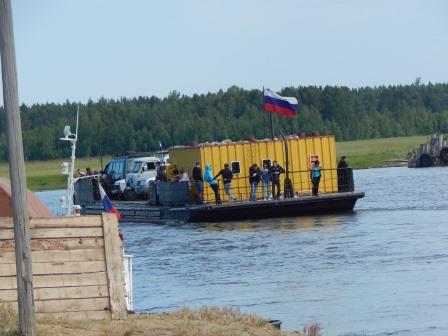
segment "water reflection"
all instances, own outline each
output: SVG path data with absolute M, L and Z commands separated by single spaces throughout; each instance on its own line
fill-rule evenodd
M 330 227 L 346 221 L 348 216 L 355 216 L 356 214 L 354 213 L 333 215 L 317 216 L 292 217 L 286 218 L 273 218 L 257 220 L 234 221 L 219 223 L 200 223 L 190 224 L 192 228 L 200 228 L 212 231 L 237 231 L 246 232 L 270 230 L 312 230 L 318 227 Z

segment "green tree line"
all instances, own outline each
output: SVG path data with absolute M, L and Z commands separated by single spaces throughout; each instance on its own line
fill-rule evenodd
M 271 137 L 269 115 L 262 110 L 262 92 L 258 90 L 247 90 L 233 86 L 225 91 L 187 96 L 174 91 L 164 98 L 146 97 L 90 100 L 84 104 L 75 102 L 36 104 L 29 106 L 21 104 L 22 126 L 26 160 L 44 160 L 67 157 L 70 151 L 69 146 L 60 140 L 64 125 L 71 125 L 74 132 L 77 106 L 81 108 L 77 157 L 97 156 L 101 150 L 104 155 L 127 151 L 150 151 L 158 149 L 160 142 L 165 147 L 180 145 L 227 139 L 234 140 Z M 310 134 L 315 131 L 321 134 L 335 134 L 337 141 L 423 134 L 435 132 L 448 132 L 448 84 L 422 84 L 417 80 L 412 85 L 369 87 L 352 89 L 340 86 L 312 86 L 288 87 L 279 92 L 281 95 L 298 97 L 299 110 L 296 118 L 290 119 L 274 115 L 275 132 Z M 6 161 L 8 156 L 6 142 L 4 108 L 0 112 L 0 160 Z

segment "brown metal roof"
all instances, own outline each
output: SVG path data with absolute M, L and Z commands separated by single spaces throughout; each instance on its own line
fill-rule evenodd
M 0 217 L 12 217 L 13 215 L 11 193 L 11 188 L 9 179 L 5 178 L 0 178 Z M 39 197 L 29 190 L 27 190 L 27 194 L 29 214 L 30 217 L 48 217 L 53 216 L 52 212 L 49 209 L 40 199 Z

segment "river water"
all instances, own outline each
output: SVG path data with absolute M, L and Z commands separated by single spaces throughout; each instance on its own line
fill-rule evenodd
M 284 330 L 301 330 L 304 323 L 319 322 L 323 328 L 323 335 L 448 335 L 448 199 L 447 194 L 448 168 L 413 169 L 401 168 L 355 170 L 356 190 L 366 191 L 366 197 L 358 201 L 353 213 L 337 215 L 235 222 L 216 224 L 154 225 L 130 224 L 122 225 L 126 251 L 134 255 L 134 306 L 137 311 L 162 312 L 185 306 L 196 308 L 205 305 L 229 306 L 238 308 L 242 311 L 282 320 Z M 61 190 L 37 193 L 56 211 Z

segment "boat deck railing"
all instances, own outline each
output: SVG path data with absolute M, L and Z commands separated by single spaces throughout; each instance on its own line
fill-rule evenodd
M 345 168 L 339 169 L 321 169 L 321 176 L 319 184 L 319 194 L 342 192 L 354 192 L 354 187 L 353 172 L 352 168 Z M 307 196 L 311 195 L 312 190 L 311 175 L 311 170 L 299 170 L 295 171 L 288 171 L 282 174 L 280 189 L 282 198 L 290 198 L 294 197 Z M 250 189 L 250 183 L 242 183 L 239 181 L 249 180 L 249 176 L 234 176 L 232 180 L 232 194 L 237 202 L 249 201 Z M 214 199 L 214 194 L 211 188 L 204 181 L 204 199 Z M 263 182 L 260 181 L 257 188 L 256 195 L 257 199 L 265 199 Z M 228 201 L 224 191 L 224 187 L 222 179 L 217 179 L 220 194 L 224 196 L 223 202 Z M 269 181 L 267 193 L 269 199 L 273 198 L 272 185 L 272 181 Z M 289 189 L 287 181 L 288 177 L 291 183 Z

